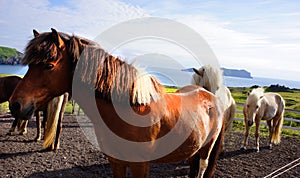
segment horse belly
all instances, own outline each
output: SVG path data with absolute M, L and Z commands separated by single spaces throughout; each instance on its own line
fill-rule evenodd
M 201 139 L 200 139 L 193 134 L 190 135 L 180 146 L 173 151 L 167 155 L 163 157 L 153 161 L 153 162 L 158 163 L 166 163 L 179 162 L 187 159 L 194 155 L 201 147 L 202 146 L 201 143 L 202 143 Z M 161 148 L 159 149 L 164 149 L 162 148 Z

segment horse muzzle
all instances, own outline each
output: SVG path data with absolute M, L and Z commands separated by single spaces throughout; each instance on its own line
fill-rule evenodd
M 252 121 L 254 120 L 248 120 L 247 122 L 248 126 L 252 126 L 254 122 Z
M 22 108 L 22 105 L 18 102 L 17 101 L 12 103 L 9 106 L 9 108 L 13 117 L 21 119 L 26 120 L 30 119 L 32 116 L 34 111 L 34 107 L 33 103 L 31 103 L 26 107 Z

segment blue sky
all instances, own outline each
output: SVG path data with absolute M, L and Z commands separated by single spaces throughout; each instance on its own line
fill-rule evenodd
M 150 16 L 168 18 L 179 22 L 185 24 L 200 34 L 208 43 L 216 55 L 221 66 L 239 69 L 247 69 L 255 76 L 274 78 L 288 79 L 300 81 L 300 1 L 272 0 L 234 1 L 169 1 L 132 0 L 122 1 L 112 0 L 108 1 L 102 0 L 91 0 L 87 1 L 81 0 L 48 0 L 26 0 L 22 1 L 14 0 L 0 0 L 0 45 L 16 48 L 22 52 L 26 44 L 32 37 L 32 28 L 42 32 L 49 31 L 52 26 L 62 32 L 73 33 L 88 38 L 93 39 L 100 33 L 115 24 L 131 19 Z M 187 67 L 198 67 L 196 66 L 189 66 L 187 63 Z

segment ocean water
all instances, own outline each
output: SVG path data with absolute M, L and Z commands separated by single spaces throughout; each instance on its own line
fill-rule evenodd
M 263 86 L 269 86 L 273 84 L 276 85 L 276 84 L 283 85 L 290 88 L 295 88 L 300 89 L 300 81 L 296 81 L 277 79 L 268 78 L 256 77 L 251 78 L 253 79 L 246 78 L 242 78 L 225 76 L 224 78 L 224 82 L 226 86 L 233 87 L 250 87 L 254 85 Z
M 146 71 L 151 74 L 157 77 L 160 82 L 165 85 L 172 86 L 181 86 L 188 85 L 191 83 L 192 73 L 190 72 L 182 71 L 179 69 L 162 68 L 154 67 L 148 67 L 150 68 L 146 68 Z M 276 84 L 283 85 L 290 88 L 295 88 L 300 89 L 300 81 L 293 81 L 267 78 L 255 77 L 251 79 L 247 78 L 242 78 L 225 76 L 224 79 L 224 84 L 229 87 L 250 87 L 254 85 L 263 86 L 269 86 L 273 84 Z M 28 68 L 27 66 L 22 66 L 0 65 L 0 74 L 12 74 L 23 75 L 27 72 Z
M 269 86 L 273 84 L 276 85 L 276 84 L 283 85 L 290 88 L 295 88 L 300 89 L 300 81 L 294 81 L 278 79 L 266 78 L 259 77 L 247 78 L 232 77 L 228 76 L 224 76 L 224 84 L 229 87 L 250 87 L 254 85 L 263 86 Z M 191 83 L 192 75 L 194 73 L 189 72 L 171 69 L 153 68 L 152 69 L 148 71 L 150 73 L 154 75 L 159 79 L 162 84 L 170 86 L 181 86 L 188 85 Z
M 10 74 L 21 75 L 25 75 L 26 71 L 27 73 L 28 68 L 27 66 L 15 65 L 0 65 L 0 74 Z

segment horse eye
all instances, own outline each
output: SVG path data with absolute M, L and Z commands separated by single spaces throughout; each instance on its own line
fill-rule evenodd
M 260 106 L 256 105 L 256 109 Z
M 50 70 L 53 69 L 54 65 L 52 64 L 46 64 L 45 68 L 46 70 Z

